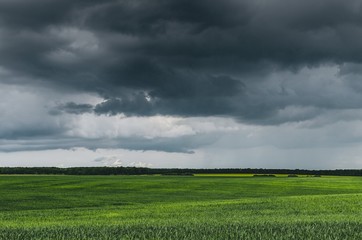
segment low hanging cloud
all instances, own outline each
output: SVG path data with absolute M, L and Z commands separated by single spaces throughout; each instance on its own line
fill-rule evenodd
M 80 114 L 93 112 L 93 106 L 90 104 L 79 104 L 72 102 L 67 102 L 67 103 L 59 105 L 54 110 L 53 108 L 51 114 L 57 114 L 63 112 L 69 113 L 72 114 Z

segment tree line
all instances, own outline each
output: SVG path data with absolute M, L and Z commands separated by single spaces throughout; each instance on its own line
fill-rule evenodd
M 68 168 L 46 167 L 0 167 L 0 174 L 39 174 L 74 175 L 150 175 L 154 174 L 171 175 L 188 175 L 204 173 L 214 174 L 219 173 L 225 174 L 230 173 L 236 174 L 237 173 L 262 174 L 292 174 L 315 175 L 326 175 L 349 176 L 362 176 L 362 169 L 347 169 L 325 170 L 288 169 L 269 169 L 257 168 L 259 169 L 251 168 L 229 168 L 207 169 L 192 169 L 184 168 L 186 169 L 176 168 L 152 168 L 130 167 L 72 167 Z

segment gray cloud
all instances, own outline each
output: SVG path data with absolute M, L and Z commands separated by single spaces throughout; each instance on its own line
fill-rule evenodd
M 85 148 L 92 150 L 101 149 L 124 149 L 142 151 L 156 151 L 180 153 L 186 153 L 190 154 L 194 152 L 193 150 L 212 143 L 217 140 L 218 136 L 214 134 L 200 134 L 200 136 L 187 136 L 175 138 L 155 138 L 151 140 L 149 139 L 132 137 L 107 139 L 98 139 L 70 138 L 66 138 L 59 136 L 55 139 L 52 137 L 48 138 L 44 137 L 33 138 L 31 142 L 27 141 L 27 139 L 23 140 L 17 140 L 11 139 L 5 140 L 1 140 L 0 152 L 34 151 L 39 151 L 51 149 L 62 149 Z
M 359 40 L 362 36 L 361 4 L 358 0 L 336 1 L 292 1 L 278 0 L 268 1 L 230 0 L 218 2 L 185 0 L 179 1 L 151 1 L 142 0 L 110 1 L 56 1 L 51 3 L 41 0 L 26 1 L 1 1 L 0 6 L 0 64 L 3 68 L 24 76 L 35 84 L 43 84 L 73 91 L 97 93 L 105 100 L 94 108 L 97 114 L 158 115 L 195 116 L 231 116 L 246 122 L 272 124 L 299 120 L 298 117 L 284 119 L 277 114 L 289 106 L 325 108 L 360 108 L 362 104 L 335 97 L 331 102 L 329 98 L 314 96 L 292 96 L 290 91 L 283 91 L 283 84 L 288 86 L 288 79 L 281 83 L 269 76 L 281 77 L 282 72 L 289 71 L 298 75 L 303 68 L 317 68 L 328 65 L 359 64 L 362 60 L 359 53 L 362 49 L 362 44 Z M 77 113 L 88 112 L 91 106 L 63 106 L 63 111 Z M 300 84 L 291 91 L 314 91 L 314 86 Z M 262 89 L 269 83 L 273 85 L 280 84 L 281 89 L 278 94 L 269 89 Z M 327 94 L 333 94 L 333 90 L 327 88 Z M 356 71 L 351 66 L 347 71 Z M 359 90 L 351 88 L 351 92 Z M 342 84 L 352 84 L 347 81 Z

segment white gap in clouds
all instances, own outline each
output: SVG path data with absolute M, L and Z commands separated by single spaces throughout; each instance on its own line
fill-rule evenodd
M 238 130 L 238 124 L 232 120 L 219 118 L 191 118 L 187 119 L 175 117 L 167 116 L 137 117 L 127 117 L 120 115 L 113 116 L 88 114 L 74 116 L 74 117 L 71 129 L 66 134 L 66 136 L 87 138 L 91 139 L 104 138 L 133 137 L 137 137 L 149 139 L 158 138 L 172 138 L 203 133 L 233 131 Z

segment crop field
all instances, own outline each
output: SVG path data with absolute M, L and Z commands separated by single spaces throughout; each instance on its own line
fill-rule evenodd
M 362 239 L 362 177 L 313 177 L 303 176 L 291 178 L 281 175 L 274 177 L 255 177 L 235 174 L 229 175 L 200 175 L 191 176 L 82 176 L 4 175 L 0 176 L 0 239 L 134 239 L 349 239 Z

